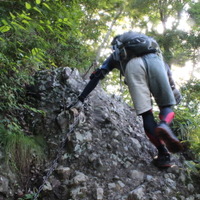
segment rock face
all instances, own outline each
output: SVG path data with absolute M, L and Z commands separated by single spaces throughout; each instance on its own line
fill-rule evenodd
M 32 103 L 42 110 L 46 112 L 46 116 L 31 113 L 29 117 L 29 125 L 34 135 L 42 135 L 46 142 L 47 147 L 46 152 L 47 157 L 44 165 L 40 168 L 40 172 L 33 181 L 30 191 L 35 187 L 39 188 L 39 186 L 43 183 L 42 178 L 52 169 L 52 162 L 57 157 L 58 162 L 54 170 L 50 173 L 45 185 L 40 193 L 40 198 L 44 200 L 153 200 L 193 200 L 200 199 L 200 186 L 190 175 L 185 166 L 185 158 L 181 155 L 172 155 L 175 165 L 170 169 L 160 170 L 154 166 L 151 162 L 157 152 L 144 133 L 141 118 L 136 116 L 134 109 L 127 105 L 118 97 L 109 95 L 99 86 L 91 93 L 84 106 L 77 105 L 69 111 L 67 107 L 77 100 L 77 96 L 82 90 L 87 82 L 82 80 L 77 70 L 73 70 L 67 67 L 37 72 L 35 79 L 34 92 L 28 91 L 33 96 Z M 14 199 L 13 194 L 17 191 L 12 191 L 9 183 L 10 179 L 0 172 L 0 199 Z M 76 126 L 72 127 L 75 120 Z M 67 142 L 63 145 L 63 139 Z M 22 185 L 20 191 L 24 190 Z

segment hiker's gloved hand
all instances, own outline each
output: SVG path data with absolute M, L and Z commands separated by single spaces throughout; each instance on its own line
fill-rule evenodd
M 173 88 L 173 92 L 176 102 L 177 105 L 181 102 L 182 98 L 182 96 L 179 90 L 175 88 Z
M 82 110 L 83 106 L 83 101 L 82 103 L 79 99 L 76 103 L 70 110 L 80 112 Z
M 81 109 L 83 105 L 83 101 L 79 100 L 79 96 L 78 99 L 72 103 L 68 106 L 68 110 L 74 109 L 79 110 Z
M 78 98 L 77 100 L 70 104 L 67 108 L 68 111 L 74 114 L 72 115 L 75 116 L 75 117 L 79 115 L 79 114 L 82 110 L 83 106 L 83 104 Z

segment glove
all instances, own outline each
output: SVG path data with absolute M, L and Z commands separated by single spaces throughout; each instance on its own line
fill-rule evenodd
M 77 108 L 75 109 L 80 110 L 83 105 L 83 102 L 78 99 L 78 100 L 74 102 L 67 107 L 68 110 L 70 110 L 74 108 Z
M 182 98 L 182 96 L 179 90 L 175 88 L 174 87 L 173 92 L 176 102 L 177 105 L 181 102 Z

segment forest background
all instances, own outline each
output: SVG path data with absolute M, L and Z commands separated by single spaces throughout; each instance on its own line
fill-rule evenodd
M 20 119 L 20 110 L 31 110 L 35 112 L 42 112 L 33 106 L 27 104 L 25 87 L 33 82 L 33 76 L 36 71 L 66 66 L 79 69 L 83 77 L 87 77 L 88 71 L 90 72 L 99 66 L 108 54 L 111 53 L 110 44 L 113 36 L 129 30 L 139 31 L 154 37 L 159 43 L 166 62 L 170 64 L 172 71 L 177 68 L 184 79 L 176 83 L 182 92 L 183 98 L 181 104 L 175 107 L 176 119 L 173 125 L 173 129 L 181 140 L 189 142 L 189 146 L 193 153 L 193 158 L 188 164 L 192 170 L 199 170 L 200 162 L 200 119 L 199 115 L 200 111 L 200 81 L 198 75 L 200 71 L 200 4 L 198 0 L 82 0 L 19 0 L 17 1 L 0 1 L 0 95 L 0 131 L 1 145 L 5 150 L 7 155 L 16 151 L 14 148 L 20 145 L 28 145 L 35 149 L 36 144 L 27 132 Z M 106 86 L 113 84 L 119 85 L 119 73 L 114 71 L 101 83 L 110 93 L 110 88 Z M 123 96 L 126 102 L 130 103 L 130 98 L 124 85 Z M 10 142 L 16 143 L 11 152 L 10 148 Z M 185 74 L 182 69 L 190 69 L 189 73 Z M 114 89 L 118 92 L 120 88 L 116 86 Z

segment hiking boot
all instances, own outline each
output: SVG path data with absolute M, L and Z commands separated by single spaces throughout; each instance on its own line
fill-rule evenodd
M 173 133 L 169 126 L 164 122 L 161 122 L 157 127 L 155 130 L 155 134 L 162 140 L 163 140 L 166 145 L 167 149 L 172 153 L 176 153 L 181 151 L 183 150 L 183 146 L 182 145 L 178 139 Z
M 172 166 L 173 165 L 172 161 L 171 163 L 170 154 L 165 154 L 161 155 L 159 153 L 157 157 L 153 159 L 153 163 L 156 167 L 161 168 L 167 168 Z

